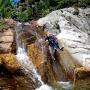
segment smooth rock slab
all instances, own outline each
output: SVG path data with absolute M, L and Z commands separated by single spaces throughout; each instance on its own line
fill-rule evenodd
M 61 55 L 63 63 L 65 64 L 65 61 L 69 60 L 68 61 L 67 64 L 71 64 L 68 62 L 72 61 L 76 62 L 82 66 L 84 66 L 86 70 L 90 70 L 90 8 L 83 9 L 79 8 L 79 15 L 73 15 L 74 8 L 66 8 L 61 10 L 64 12 L 62 12 L 59 10 L 51 12 L 50 14 L 43 18 L 42 18 L 37 21 L 38 24 L 43 26 L 44 25 L 46 26 L 45 30 L 48 31 L 53 34 L 57 35 L 58 40 L 64 45 L 65 51 L 63 52 L 67 53 L 67 56 L 63 55 L 63 54 L 65 53 L 61 52 L 62 55 Z M 58 29 L 54 26 L 57 25 L 59 25 L 59 28 Z M 67 65 L 66 65 L 67 67 L 69 66 Z M 67 58 L 68 56 L 68 59 Z M 76 68 L 76 65 L 75 66 Z

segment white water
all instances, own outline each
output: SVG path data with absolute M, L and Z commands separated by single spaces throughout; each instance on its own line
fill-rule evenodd
M 53 88 L 45 84 L 40 87 L 34 90 L 55 90 Z
M 61 82 L 57 82 L 62 88 L 68 90 L 66 89 L 71 89 L 72 87 L 72 83 L 71 85 L 69 81 L 67 82 L 59 81 Z
M 34 65 L 33 65 L 31 61 L 27 55 L 27 53 L 26 53 L 24 48 L 18 47 L 17 54 L 17 58 L 20 64 L 22 65 L 26 72 L 30 73 L 32 75 L 34 80 L 38 80 L 42 85 L 44 84 L 41 79 L 41 77 L 37 72 Z
M 17 49 L 17 55 L 16 56 L 18 61 L 21 65 L 25 71 L 25 73 L 26 71 L 31 79 L 31 74 L 32 76 L 32 80 L 34 81 L 38 80 L 38 85 L 40 82 L 41 86 L 35 90 L 53 90 L 52 87 L 49 86 L 44 84 L 45 83 L 41 80 L 41 76 L 38 74 L 36 69 L 32 62 L 28 56 L 25 49 L 24 44 L 20 41 L 19 36 L 20 31 L 22 28 L 20 23 L 17 23 L 16 30 L 15 29 L 16 33 L 16 37 Z M 20 29 L 20 27 L 21 27 L 21 28 Z

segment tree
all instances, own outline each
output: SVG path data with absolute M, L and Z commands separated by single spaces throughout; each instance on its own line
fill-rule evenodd
M 37 19 L 46 15 L 51 11 L 54 10 L 67 7 L 74 5 L 76 5 L 81 7 L 82 6 L 86 7 L 86 6 L 90 5 L 90 0 L 0 0 L 0 15 L 4 18 L 9 18 L 14 16 L 14 18 L 15 16 L 17 20 L 22 21 L 27 21 L 33 19 Z
M 1 17 L 4 17 L 2 18 L 6 17 L 10 17 L 10 14 L 12 10 L 12 5 L 10 0 L 0 0 L 0 9 Z

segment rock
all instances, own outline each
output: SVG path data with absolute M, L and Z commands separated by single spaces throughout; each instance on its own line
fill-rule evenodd
M 79 15 L 79 10 L 78 6 L 74 5 L 73 8 L 74 8 L 73 13 L 73 15 Z
M 12 44 L 13 46 L 13 42 L 16 41 L 13 39 L 15 39 L 14 35 L 15 35 L 14 31 L 16 22 L 14 20 L 10 19 L 1 19 L 0 22 L 0 37 L 1 35 L 0 40 L 0 53 L 7 53 L 12 51 L 13 49 Z
M 90 8 L 87 8 L 83 9 L 79 8 L 79 15 L 73 15 L 74 8 L 64 8 L 66 9 L 62 9 L 63 12 L 60 11 L 62 10 L 57 10 L 52 12 L 45 17 L 40 19 L 37 21 L 38 25 L 43 26 L 45 25 L 45 31 L 47 31 L 55 35 L 56 35 L 56 36 L 60 42 L 60 44 L 63 44 L 64 46 L 64 51 L 62 52 L 60 52 L 61 59 L 60 61 L 62 64 L 66 72 L 70 74 L 71 76 L 71 71 L 73 75 L 73 73 L 76 67 L 77 68 L 78 68 L 82 66 L 86 69 L 84 70 L 90 70 L 90 16 L 89 18 L 90 12 Z M 56 25 L 59 25 L 59 28 L 56 28 Z
M 83 79 L 81 78 L 85 79 L 83 78 L 88 77 L 90 76 L 90 71 L 84 69 L 86 68 L 82 67 L 81 68 L 77 68 L 75 69 L 75 73 L 76 77 L 75 75 L 76 78 L 74 79 Z
M 16 56 L 13 54 L 0 54 L 0 59 L 1 63 L 0 64 L 2 64 L 5 68 L 6 66 L 7 70 L 12 71 L 10 72 L 15 72 L 17 70 L 21 68 L 20 63 L 19 65 L 16 59 Z
M 4 20 L 7 25 L 11 28 L 14 28 L 16 24 L 16 23 L 17 22 L 12 19 L 6 19 Z
M 0 53 L 3 53 L 10 52 L 12 48 L 11 46 L 14 40 L 14 34 L 12 30 L 13 29 L 9 29 L 3 32 L 0 32 L 0 37 L 1 35 L 0 40 Z
M 57 27 L 58 23 L 59 17 L 62 13 L 62 11 L 61 10 L 57 10 L 50 13 L 50 14 L 45 17 L 38 20 L 37 23 L 37 24 L 41 26 L 45 26 L 45 31 L 50 31 L 50 33 L 53 33 L 55 35 L 59 33 L 60 33 L 60 29 L 57 28 L 58 26 Z
M 15 26 L 13 26 L 13 28 L 10 27 L 6 29 L 2 32 L 0 32 L 0 37 L 1 35 L 0 40 L 0 64 L 2 64 L 9 70 L 13 72 L 21 68 L 21 67 L 18 63 L 16 59 L 15 53 L 16 55 L 16 42 L 15 37 L 16 39 L 14 28 L 15 30 Z M 20 36 L 20 40 L 21 38 L 26 45 L 27 46 L 27 50 L 29 54 L 32 59 L 32 60 L 36 67 L 39 67 L 43 61 L 43 57 L 41 52 L 38 52 L 40 51 L 36 48 L 35 44 L 36 38 L 35 34 L 36 35 L 35 33 L 38 32 L 42 37 L 43 35 L 42 29 L 40 32 L 40 28 L 42 27 L 37 27 L 36 23 L 29 24 L 25 23 L 23 30 L 23 34 L 21 30 L 21 32 L 19 36 Z M 6 21 L 2 20 L 4 23 L 4 25 L 8 24 L 8 26 L 11 26 L 16 24 L 16 22 L 15 22 L 11 19 L 12 20 L 6 19 L 4 20 Z M 37 61 L 38 59 L 38 63 Z
M 76 10 L 75 8 L 75 12 L 74 10 L 73 15 L 78 15 L 79 13 L 78 7 Z
M 33 63 L 37 68 L 43 63 L 44 63 L 44 56 L 40 50 L 39 50 L 35 44 L 32 44 L 27 46 L 27 50 L 28 54 L 31 59 Z

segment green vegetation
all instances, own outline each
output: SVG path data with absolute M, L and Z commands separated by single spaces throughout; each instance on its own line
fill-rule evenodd
M 12 8 L 13 8 L 11 4 L 10 0 L 0 0 L 0 16 L 5 18 L 8 17 L 9 19 L 10 16 L 11 11 L 12 13 Z
M 85 7 L 90 5 L 90 0 L 20 0 L 20 2 L 16 5 L 18 6 L 13 6 L 11 0 L 0 0 L 0 16 L 3 18 L 13 18 L 11 17 L 15 18 L 20 21 L 28 21 L 32 19 L 37 19 L 44 16 L 50 12 L 50 11 L 62 8 L 67 7 L 74 5 L 80 7 L 78 6 L 83 7 Z

